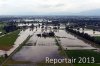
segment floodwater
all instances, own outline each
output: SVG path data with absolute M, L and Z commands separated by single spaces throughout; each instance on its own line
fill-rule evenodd
M 13 59 L 17 61 L 25 61 L 38 62 L 44 61 L 46 57 L 55 58 L 60 58 L 59 52 L 58 51 L 58 47 L 56 46 L 24 46 L 20 51 L 13 56 Z
M 69 50 L 76 50 L 89 49 L 97 49 L 93 47 L 87 43 L 79 39 L 73 35 L 72 35 L 67 32 L 63 30 L 59 30 L 59 32 L 55 32 L 56 36 L 60 37 L 62 38 L 59 38 L 62 46 L 66 49 Z
M 85 27 L 84 32 L 85 33 L 86 33 L 90 35 L 91 36 L 100 36 L 100 31 L 95 31 L 95 32 L 94 34 L 92 29 L 86 29 Z M 82 32 L 83 32 L 83 31 L 81 27 L 79 31 Z M 76 30 L 76 29 L 75 28 L 75 30 Z
M 19 61 L 23 61 L 38 62 L 45 61 L 46 56 L 47 57 L 54 58 L 62 58 L 62 57 L 59 53 L 58 46 L 56 45 L 55 38 L 51 37 L 53 38 L 47 37 L 48 38 L 41 37 L 37 37 L 37 34 L 42 33 L 41 28 L 37 28 L 37 31 L 33 33 L 33 34 L 32 36 L 26 44 L 27 45 L 23 46 L 24 47 L 11 58 L 14 60 Z M 55 32 L 55 35 L 61 38 L 58 39 L 60 39 L 61 45 L 62 45 L 64 49 L 71 50 L 77 50 L 75 49 L 80 50 L 86 49 L 88 50 L 97 49 L 93 47 L 87 43 L 86 43 L 83 41 L 79 39 L 75 36 L 69 33 L 64 30 L 62 30 L 63 27 L 61 29 L 61 30 L 57 30 L 57 32 Z M 47 32 L 49 31 L 48 29 Z
M 12 59 L 18 61 L 26 61 L 37 62 L 44 61 L 46 57 L 55 58 L 62 58 L 62 57 L 59 53 L 58 46 L 56 45 L 55 38 L 53 37 L 45 37 L 47 38 L 41 37 L 37 37 L 37 34 L 41 34 L 43 32 L 41 28 L 37 28 L 37 30 L 35 29 L 32 31 L 31 32 L 29 28 L 24 31 L 21 31 L 19 34 L 19 36 L 15 42 L 14 44 L 15 44 L 13 48 L 8 51 L 7 52 L 8 55 L 16 49 L 29 35 L 33 35 L 32 36 L 29 40 L 25 45 L 26 46 L 21 47 L 23 48 L 13 56 Z M 89 44 L 81 40 L 75 36 L 69 33 L 64 30 L 64 26 L 61 26 L 61 29 L 56 31 L 55 34 L 56 36 L 60 37 L 59 40 L 60 38 L 60 42 L 64 49 L 71 50 L 81 50 L 86 49 L 88 50 L 97 49 L 93 47 Z M 6 52 L 5 51 L 0 50 L 0 55 L 2 55 Z M 43 31 L 48 32 L 51 31 L 49 30 L 51 29 L 48 29 Z M 23 26 L 21 23 L 19 26 Z M 48 26 L 51 27 L 53 28 L 53 26 Z M 54 31 L 52 28 L 51 30 Z
M 39 27 L 38 29 L 33 35 L 30 39 L 26 44 L 27 45 L 23 46 L 23 48 L 12 57 L 13 60 L 20 61 L 26 61 L 37 62 L 44 61 L 46 57 L 55 58 L 63 58 L 59 55 L 58 46 L 56 46 L 55 38 L 51 37 L 53 38 L 45 37 L 47 38 L 41 37 L 37 37 L 37 34 L 42 33 L 41 29 Z

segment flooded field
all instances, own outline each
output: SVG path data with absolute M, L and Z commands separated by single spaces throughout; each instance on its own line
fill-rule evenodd
M 12 56 L 12 60 L 17 61 L 28 61 L 33 63 L 44 62 L 47 56 L 48 57 L 53 59 L 54 58 L 64 58 L 60 53 L 59 46 L 55 43 L 57 43 L 56 40 L 55 36 L 56 36 L 59 42 L 64 49 L 65 50 L 95 50 L 98 48 L 93 47 L 90 43 L 86 42 L 81 39 L 80 39 L 76 36 L 66 31 L 65 30 L 65 25 L 62 24 L 59 29 L 52 29 L 56 26 L 49 25 L 51 26 L 44 26 L 44 28 L 41 28 L 41 26 L 39 27 L 35 27 L 32 31 L 31 28 L 27 27 L 29 28 L 20 31 L 19 36 L 15 42 L 13 48 L 12 48 L 8 51 L 6 51 L 0 50 L 0 56 L 4 55 L 6 52 L 9 56 L 25 39 L 30 35 L 31 35 L 31 37 L 19 51 Z M 52 31 L 56 34 L 55 35 L 54 37 L 46 37 L 40 36 L 39 38 L 38 34 L 42 34 L 41 35 L 45 32 L 47 32 L 47 33 L 51 31 Z M 31 24 L 18 24 L 18 26 L 23 26 L 27 25 L 28 26 L 33 25 Z M 34 24 L 37 25 L 39 24 Z M 88 31 L 87 29 L 86 31 Z
M 38 28 L 36 32 L 34 32 L 33 36 L 32 36 L 28 42 L 27 42 L 25 46 L 22 46 L 24 47 L 11 58 L 17 61 L 26 61 L 37 62 L 44 61 L 46 57 L 55 58 L 62 58 L 59 53 L 58 48 L 58 46 L 56 46 L 55 38 L 53 37 L 45 37 L 47 38 L 42 37 L 38 37 L 37 35 L 38 33 L 42 33 L 41 28 Z
M 47 57 L 54 58 L 61 58 L 60 54 L 59 56 L 58 47 L 56 46 L 24 46 L 19 52 L 14 55 L 12 59 L 16 60 L 17 61 L 25 61 L 38 62 L 45 61 L 46 56 Z
M 90 35 L 91 36 L 100 36 L 100 31 L 95 31 L 95 32 L 94 34 L 92 29 L 86 29 L 85 27 L 84 32 L 85 33 L 86 33 Z M 82 32 L 83 32 L 82 28 L 81 27 L 79 31 Z
M 76 36 L 72 35 L 69 33 L 63 30 L 58 30 L 60 31 L 55 33 L 57 37 L 58 36 L 59 37 L 61 44 L 65 49 L 70 50 L 76 50 L 89 49 L 97 49 L 93 47 L 87 43 L 77 38 Z
M 32 36 L 29 40 L 25 45 L 26 46 L 21 47 L 23 48 L 13 56 L 12 59 L 16 61 L 23 61 L 38 62 L 45 61 L 46 56 L 47 57 L 56 58 L 62 58 L 62 57 L 59 52 L 58 47 L 56 44 L 55 37 L 45 37 L 47 38 L 43 37 L 38 37 L 37 34 L 41 33 L 39 34 L 43 33 L 42 29 L 41 28 L 37 28 L 37 32 L 36 30 L 32 35 Z M 65 27 L 62 27 L 62 28 L 56 31 L 55 34 L 58 38 L 60 41 L 60 43 L 66 51 L 66 49 L 69 50 L 84 50 L 82 49 L 90 50 L 97 49 L 93 47 L 87 43 L 79 39 L 75 36 L 69 33 L 62 29 L 63 28 Z M 47 31 L 44 32 L 48 32 L 50 31 L 48 28 Z M 52 30 L 54 31 L 53 28 Z

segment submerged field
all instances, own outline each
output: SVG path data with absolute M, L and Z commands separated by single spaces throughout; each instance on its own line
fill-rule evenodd
M 74 57 L 74 58 L 83 57 L 94 57 L 95 59 L 95 63 L 99 63 L 100 61 L 100 53 L 94 52 L 93 50 L 98 48 L 96 48 L 90 45 L 91 44 L 82 40 L 78 37 L 75 35 L 70 34 L 70 33 L 65 31 L 65 30 L 60 29 L 56 31 L 55 31 L 51 28 L 52 31 L 54 31 L 55 35 L 54 37 L 38 37 L 37 34 L 41 34 L 43 33 L 43 29 L 39 28 L 32 30 L 31 31 L 29 27 L 28 29 L 20 31 L 20 34 L 19 38 L 16 42 L 15 41 L 17 37 L 18 37 L 18 35 L 19 31 L 16 31 L 8 34 L 2 37 L 4 38 L 0 39 L 0 46 L 5 47 L 3 46 L 8 47 L 9 47 L 13 45 L 14 43 L 14 41 L 17 46 L 17 44 L 18 44 L 17 48 L 24 40 L 25 38 L 26 40 L 27 36 L 31 36 L 29 40 L 25 43 L 24 42 L 24 46 L 23 46 L 18 50 L 20 51 L 15 52 L 6 63 L 7 64 L 35 64 L 38 66 L 67 66 L 71 66 L 70 63 L 66 63 L 67 64 L 65 65 L 65 63 L 60 64 L 58 62 L 56 65 L 52 64 L 46 64 L 45 62 L 45 58 L 48 57 L 55 59 L 55 58 L 57 59 L 61 58 L 59 59 L 67 58 L 70 57 L 68 58 Z M 74 64 L 72 65 L 79 66 L 85 65 L 90 66 L 86 64 L 79 65 L 81 64 L 77 64 L 77 62 Z M 50 30 L 48 27 L 47 31 L 45 29 L 44 32 L 45 32 L 49 32 Z M 61 49 L 62 47 L 63 49 L 63 50 Z M 63 55 L 64 54 L 66 55 Z M 68 57 L 67 56 L 68 54 Z
M 27 62 L 28 61 L 29 62 L 38 64 L 39 63 L 40 65 L 41 66 L 41 63 L 38 62 L 40 62 L 45 61 L 45 57 L 58 58 L 63 58 L 63 57 L 60 53 L 59 47 L 57 46 L 55 41 L 55 37 L 50 37 L 52 38 L 48 37 L 44 38 L 45 37 L 37 37 L 38 32 L 39 33 L 42 33 L 40 28 L 38 28 L 38 30 L 34 32 L 32 36 L 29 40 L 25 45 L 26 46 L 24 46 L 16 53 L 14 55 L 11 59 L 12 61 L 13 59 L 16 63 L 20 61 L 23 62 Z M 87 47 L 87 46 L 91 47 L 93 47 L 87 44 L 89 43 L 86 43 L 74 36 L 66 32 L 64 31 L 66 30 L 60 30 L 57 32 L 55 32 L 55 35 L 59 37 L 56 38 L 59 38 L 60 41 L 59 41 L 63 47 L 67 48 L 70 47 L 69 45 L 71 45 L 72 48 L 77 47 L 75 46 L 80 47 L 82 47 L 80 46 L 88 48 Z M 46 65 L 45 62 L 43 62 L 43 65 Z M 82 44 L 79 44 L 80 41 Z M 69 50 L 73 50 L 74 49 L 69 49 Z M 72 45 L 71 43 L 72 41 Z M 63 38 L 64 37 L 66 38 Z M 66 41 L 63 41 L 64 40 Z

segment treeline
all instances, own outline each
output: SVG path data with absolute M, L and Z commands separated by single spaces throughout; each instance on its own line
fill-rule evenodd
M 73 28 L 66 27 L 66 31 L 68 31 L 77 35 L 84 38 L 97 44 L 100 44 L 100 40 L 98 40 L 94 37 L 89 35 L 89 34 L 82 32 L 82 33 L 78 31 L 71 29 Z
M 18 29 L 19 28 L 15 26 L 17 25 L 7 25 L 6 27 L 5 25 L 3 29 L 5 30 L 6 34 L 7 33 L 14 31 Z
M 6 32 L 4 33 L 8 33 L 16 30 L 19 28 L 12 22 L 8 22 L 10 23 L 6 23 L 6 25 L 4 25 L 3 30 Z

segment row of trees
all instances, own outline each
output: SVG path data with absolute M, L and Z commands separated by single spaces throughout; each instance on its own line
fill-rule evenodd
M 100 44 L 100 41 L 96 39 L 94 38 L 96 37 L 91 36 L 88 34 L 83 32 L 81 33 L 78 31 L 72 29 L 68 27 L 66 27 L 66 30 L 77 35 L 79 35 L 79 36 L 84 38 L 97 44 Z
M 6 33 L 7 33 L 17 30 L 18 28 L 15 24 L 11 23 L 6 23 L 8 24 L 4 26 L 3 29 L 3 31 L 4 29 Z
M 11 25 L 9 26 L 4 26 L 4 28 L 3 28 L 6 32 L 6 33 L 14 31 L 18 29 L 15 25 Z

